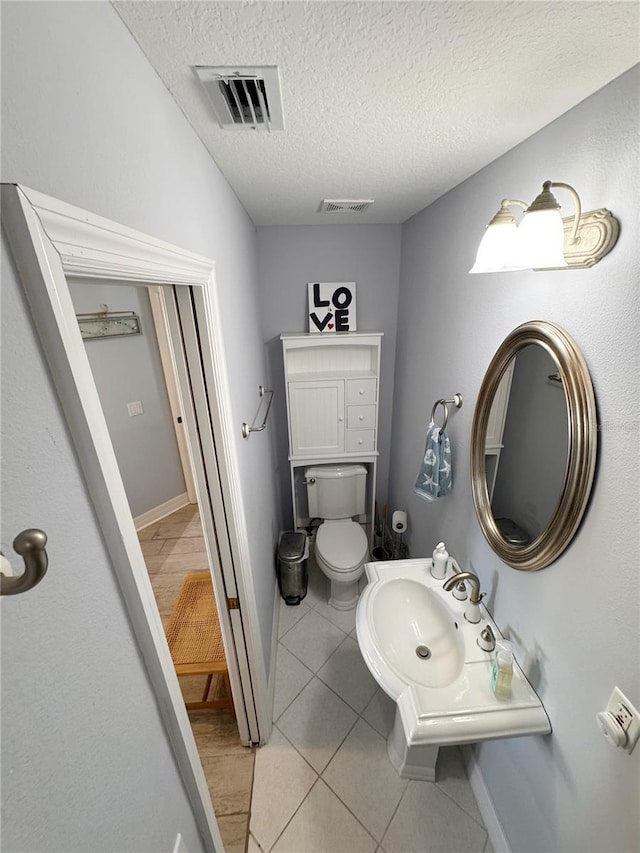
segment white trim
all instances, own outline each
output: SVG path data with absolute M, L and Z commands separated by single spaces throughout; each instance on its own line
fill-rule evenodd
M 15 185 L 2 185 L 3 222 L 63 409 L 129 615 L 206 850 L 223 850 L 223 846 L 202 767 L 158 611 L 69 292 L 66 277 L 104 278 L 161 285 L 189 285 L 198 300 L 198 319 L 208 330 L 204 360 L 210 363 L 208 391 L 217 429 L 216 444 L 221 486 L 228 509 L 223 520 L 229 530 L 242 617 L 235 622 L 248 658 L 229 660 L 229 670 L 248 667 L 255 695 L 235 697 L 240 736 L 244 703 L 255 704 L 260 722 L 268 717 L 269 711 L 253 581 L 249 569 L 246 523 L 239 493 L 236 451 L 230 421 L 230 397 L 222 348 L 223 335 L 216 303 L 214 262 L 26 188 Z M 220 566 L 211 560 L 214 583 L 221 582 Z M 259 740 L 259 731 L 248 735 L 251 741 Z
M 170 340 L 170 334 L 160 286 L 151 286 L 147 288 L 165 382 L 180 459 L 188 497 L 190 503 L 196 503 L 196 494 L 191 457 L 182 416 L 184 408 L 181 397 L 174 358 Z
M 153 524 L 185 506 L 195 502 L 190 501 L 187 493 L 185 492 L 137 516 L 133 520 L 136 531 L 139 531 L 152 524 Z
M 271 645 L 270 665 L 270 669 L 268 677 L 268 694 L 269 706 L 271 710 L 271 718 L 273 721 L 273 710 L 275 697 L 277 656 L 279 633 L 279 621 L 281 602 L 278 583 L 275 587 L 275 598 L 273 611 L 274 615 Z M 263 736 L 265 741 L 270 738 L 271 730 L 271 726 L 268 735 Z
M 495 853 L 511 853 L 511 849 L 495 809 L 490 793 L 480 769 L 471 744 L 460 746 L 469 781 Z

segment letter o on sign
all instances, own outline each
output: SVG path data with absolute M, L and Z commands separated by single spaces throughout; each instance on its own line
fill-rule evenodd
M 347 287 L 340 287 L 335 290 L 332 297 L 332 301 L 334 306 L 339 309 L 345 309 L 351 304 L 352 298 L 352 293 Z

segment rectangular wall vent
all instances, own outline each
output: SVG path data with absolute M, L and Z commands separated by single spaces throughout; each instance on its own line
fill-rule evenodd
M 284 130 L 284 124 L 278 68 L 274 66 L 261 67 L 247 66 L 228 67 L 220 66 L 195 66 L 195 71 L 212 105 L 221 128 L 239 130 Z
M 337 213 L 352 212 L 361 213 L 373 205 L 374 199 L 337 200 L 335 199 L 326 199 L 321 202 L 320 212 L 325 213 Z

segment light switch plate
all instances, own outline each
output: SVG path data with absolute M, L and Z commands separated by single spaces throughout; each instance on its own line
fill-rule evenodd
M 127 404 L 127 408 L 129 416 L 132 417 L 142 415 L 144 411 L 143 406 L 141 401 L 134 401 Z

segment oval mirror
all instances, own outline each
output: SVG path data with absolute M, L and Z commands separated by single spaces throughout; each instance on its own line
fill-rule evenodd
M 587 504 L 594 475 L 597 444 L 595 399 L 588 368 L 576 344 L 567 332 L 553 323 L 532 321 L 516 328 L 504 341 L 491 361 L 481 386 L 473 420 L 471 450 L 472 489 L 475 507 L 483 534 L 494 551 L 508 565 L 521 570 L 538 570 L 551 564 L 569 544 L 580 522 Z

